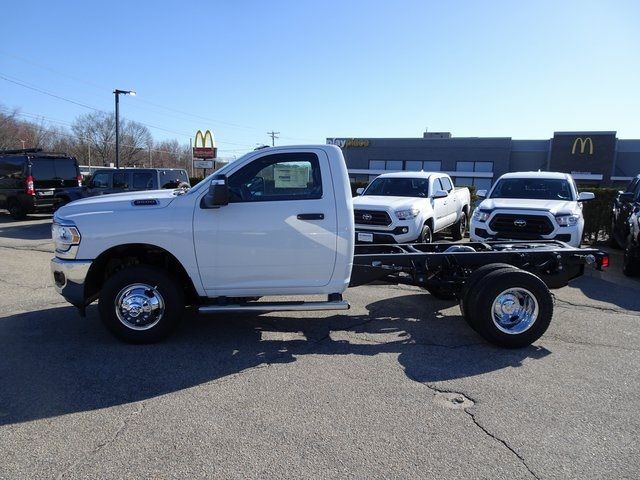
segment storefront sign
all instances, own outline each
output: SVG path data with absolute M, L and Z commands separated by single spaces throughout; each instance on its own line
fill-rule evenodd
M 332 139 L 327 139 L 327 144 L 331 145 L 335 145 L 341 148 L 362 148 L 369 147 L 370 143 L 369 139 L 346 138 L 348 139 L 340 138 L 334 138 Z

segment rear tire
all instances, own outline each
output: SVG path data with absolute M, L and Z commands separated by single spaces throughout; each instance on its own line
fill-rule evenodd
M 628 239 L 627 244 L 624 251 L 623 264 L 623 272 L 625 276 L 632 277 L 638 276 L 640 273 L 640 262 L 634 252 L 635 247 L 632 243 L 631 239 Z
M 460 219 L 452 227 L 452 238 L 457 241 L 462 239 L 466 236 L 468 224 L 468 219 L 466 211 L 462 210 Z
M 484 277 L 493 272 L 499 270 L 507 269 L 510 270 L 517 270 L 517 268 L 512 265 L 504 263 L 493 263 L 491 264 L 484 265 L 474 271 L 465 282 L 461 291 L 460 300 L 460 308 L 463 316 L 470 326 L 475 329 L 475 327 L 470 322 L 466 312 L 471 312 L 474 308 L 475 302 L 479 288 L 476 288 Z
M 153 266 L 131 266 L 117 272 L 107 279 L 100 293 L 99 302 L 100 317 L 106 327 L 118 338 L 129 343 L 152 343 L 162 340 L 177 326 L 184 312 L 184 295 L 181 287 L 167 271 Z
M 10 214 L 14 220 L 23 220 L 27 217 L 27 213 L 23 206 L 15 199 L 11 199 L 8 203 L 8 209 Z
M 475 305 L 475 310 L 468 313 L 479 334 L 489 342 L 501 347 L 510 348 L 521 348 L 529 345 L 541 337 L 549 327 L 553 313 L 553 299 L 549 290 L 544 282 L 532 273 L 522 270 L 509 270 L 505 269 L 495 271 L 484 277 Z

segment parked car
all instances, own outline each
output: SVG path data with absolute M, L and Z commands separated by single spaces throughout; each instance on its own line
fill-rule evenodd
M 470 204 L 470 194 L 468 188 L 455 188 L 449 176 L 443 173 L 425 172 L 400 172 L 380 175 L 365 189 L 358 189 L 359 196 L 353 199 L 357 241 L 368 243 L 431 243 L 434 233 L 450 228 L 455 241 L 462 239 L 466 234 Z
M 0 150 L 0 207 L 8 210 L 14 219 L 19 220 L 24 218 L 30 213 L 52 211 L 59 206 L 65 204 L 72 198 L 77 198 L 81 190 L 82 178 L 78 167 L 78 163 L 74 157 L 59 153 L 48 153 L 38 149 Z
M 637 208 L 640 207 L 640 174 L 629 182 L 624 191 L 620 191 L 615 199 L 612 207 L 611 222 L 611 231 L 610 242 L 613 247 L 618 247 L 625 248 L 630 232 L 630 217 Z
M 577 250 L 560 242 L 541 249 L 534 245 L 480 244 L 354 245 L 355 234 L 350 183 L 341 150 L 333 144 L 303 147 L 275 147 L 252 152 L 226 166 L 191 189 L 143 191 L 81 199 L 57 210 L 52 228 L 55 253 L 50 265 L 56 290 L 83 313 L 86 306 L 97 299 L 101 320 L 120 339 L 135 343 L 155 342 L 168 335 L 181 319 L 186 305 L 191 305 L 200 313 L 258 312 L 349 309 L 349 303 L 341 297 L 346 288 L 375 281 L 420 285 L 436 295 L 459 296 L 465 320 L 488 341 L 511 348 L 529 345 L 544 333 L 552 319 L 553 301 L 549 288 L 559 288 L 581 275 L 587 262 L 601 269 L 608 264 L 608 256 L 594 249 Z M 257 297 L 288 295 L 323 295 L 327 301 L 257 301 Z
M 503 175 L 495 183 L 488 194 L 484 189 L 477 192 L 478 197 L 485 198 L 475 209 L 471 219 L 470 237 L 473 241 L 500 240 L 559 240 L 575 247 L 580 247 L 584 226 L 584 219 L 582 209 L 582 202 L 594 199 L 594 194 L 590 192 L 578 192 L 575 182 L 570 174 L 553 172 L 517 172 Z
M 182 169 L 131 168 L 123 168 L 119 169 L 100 169 L 95 171 L 91 179 L 84 192 L 84 196 L 92 196 L 132 191 L 166 189 L 190 187 L 189 180 L 186 170 Z

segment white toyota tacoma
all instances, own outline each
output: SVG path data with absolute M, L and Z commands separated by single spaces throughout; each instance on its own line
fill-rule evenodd
M 549 172 L 518 172 L 506 174 L 500 177 L 489 192 L 480 189 L 477 193 L 478 197 L 485 198 L 474 210 L 471 221 L 470 237 L 472 241 L 501 240 L 558 240 L 575 247 L 580 247 L 584 226 L 584 219 L 582 209 L 582 202 L 594 199 L 594 194 L 590 192 L 579 192 L 571 175 L 565 173 Z
M 443 173 L 425 172 L 399 172 L 379 175 L 366 189 L 358 189 L 359 196 L 353 199 L 356 230 L 356 241 L 364 243 L 431 243 L 434 233 L 451 227 L 453 240 L 461 240 L 466 234 L 470 204 L 470 194 L 468 188 L 455 188 L 449 176 Z
M 594 249 L 579 251 L 559 242 L 514 246 L 512 242 L 453 245 L 440 243 L 405 245 L 355 245 L 354 215 L 349 180 L 341 150 L 333 145 L 267 148 L 246 154 L 188 190 L 143 191 L 87 198 L 70 203 L 56 211 L 52 231 L 56 254 L 50 263 L 56 290 L 82 312 L 97 299 L 101 321 L 119 338 L 136 344 L 163 339 L 181 320 L 186 305 L 202 313 L 263 312 L 313 310 L 346 310 L 350 306 L 342 297 L 345 288 L 377 281 L 418 285 L 439 298 L 459 298 L 464 318 L 483 337 L 499 346 L 514 347 L 528 345 L 543 334 L 552 319 L 553 303 L 549 288 L 559 288 L 581 274 L 586 263 L 604 267 L 607 257 Z M 442 175 L 423 175 L 425 204 L 453 198 L 453 193 L 440 188 Z M 326 294 L 325 301 L 270 301 L 259 297 Z M 419 210 L 414 201 L 406 208 L 400 204 L 391 211 L 399 222 L 398 209 Z M 468 194 L 457 200 L 464 212 Z M 435 223 L 448 215 L 436 213 Z

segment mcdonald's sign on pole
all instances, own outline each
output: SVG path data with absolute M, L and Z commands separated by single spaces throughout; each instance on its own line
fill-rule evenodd
M 204 133 L 200 130 L 198 130 L 195 137 L 195 141 L 193 149 L 193 157 L 201 159 L 211 159 L 217 157 L 217 148 L 216 148 L 212 133 L 208 129 Z

